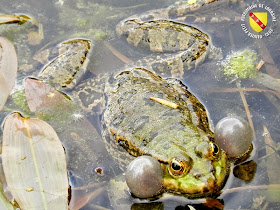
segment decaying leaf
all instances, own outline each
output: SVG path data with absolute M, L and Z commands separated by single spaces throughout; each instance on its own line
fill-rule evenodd
M 246 181 L 252 181 L 254 177 L 256 172 L 257 166 L 256 162 L 253 160 L 249 160 L 251 161 L 247 161 L 238 165 L 233 168 L 233 172 L 234 176 L 238 178 L 239 179 Z
M 17 67 L 17 57 L 15 49 L 11 42 L 5 38 L 1 36 L 0 37 L 0 111 L 1 111 L 14 85 L 16 79 Z
M 0 17 L 0 24 L 13 23 L 18 23 L 20 22 L 20 18 L 18 16 L 14 15 L 9 15 L 1 14 Z
M 68 208 L 68 181 L 67 174 L 65 153 L 60 141 L 56 133 L 50 125 L 45 122 L 38 119 L 24 118 L 18 113 L 12 113 L 6 120 L 4 124 L 2 151 L 2 159 L 4 172 L 8 188 L 19 205 L 21 209 L 59 209 L 63 210 Z
M 213 209 L 211 208 L 220 209 L 224 209 L 224 204 L 220 203 L 222 202 L 218 200 L 213 198 L 207 198 L 205 203 L 203 203 L 204 206 L 208 206 L 206 207 Z
M 268 88 L 277 92 L 278 93 L 280 93 L 280 82 L 275 78 L 267 74 L 259 72 L 258 77 L 254 78 L 252 78 L 252 80 L 259 84 L 260 84 Z
M 38 20 L 31 16 L 30 16 L 23 14 L 14 14 L 10 15 L 4 14 L 0 14 L 0 24 L 14 24 L 12 23 L 19 24 L 23 24 L 28 21 L 29 22 L 33 25 L 37 26 L 38 27 L 38 31 L 33 31 L 34 29 L 33 30 L 28 32 L 28 43 L 32 45 L 35 45 L 40 43 L 44 37 L 43 30 L 43 25 L 38 22 Z
M 2 74 L 0 72 L 0 111 L 2 110 L 3 106 L 4 106 L 7 99 L 10 93 L 9 89 L 7 88 L 7 84 L 6 80 Z
M 32 31 L 28 32 L 28 43 L 31 45 L 35 45 L 40 44 L 43 39 L 44 39 L 43 26 L 41 23 L 38 23 L 38 31 Z
M 31 19 L 30 18 L 30 17 L 26 15 L 21 14 L 19 15 L 11 14 L 13 15 L 1 14 L 0 15 L 0 24 L 15 23 L 22 24 Z
M 36 116 L 41 119 L 48 120 L 64 120 L 74 111 L 75 107 L 71 99 L 64 94 L 56 90 L 48 85 L 43 83 L 42 81 L 30 78 L 25 79 L 25 92 L 26 98 L 29 108 L 31 112 L 35 112 Z

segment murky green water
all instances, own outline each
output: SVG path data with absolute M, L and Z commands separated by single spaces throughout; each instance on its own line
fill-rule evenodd
M 94 46 L 86 77 L 96 76 L 101 73 L 110 72 L 121 68 L 125 65 L 120 59 L 116 57 L 108 46 L 114 47 L 121 53 L 134 61 L 148 54 L 144 51 L 135 49 L 116 36 L 115 27 L 119 21 L 131 15 L 141 13 L 153 9 L 167 7 L 173 3 L 169 0 L 144 1 L 136 0 L 131 1 L 125 0 L 87 0 L 64 0 L 42 1 L 33 0 L 11 1 L 0 0 L 1 5 L 0 12 L 5 14 L 22 13 L 27 14 L 35 18 L 41 25 L 24 24 L 20 25 L 0 25 L 0 34 L 13 42 L 17 51 L 19 63 L 19 69 L 17 85 L 21 86 L 23 77 L 37 75 L 42 66 L 34 65 L 33 55 L 38 51 L 61 41 L 77 37 L 87 38 L 93 40 Z M 263 81 L 257 81 L 253 79 L 244 79 L 240 81 L 232 78 L 225 79 L 219 69 L 220 61 L 208 58 L 185 78 L 182 79 L 192 92 L 200 98 L 207 108 L 214 125 L 221 119 L 227 116 L 236 115 L 248 120 L 245 108 L 240 93 L 237 88 L 237 83 L 242 86 L 255 130 L 254 149 L 250 158 L 257 163 L 256 173 L 251 181 L 243 181 L 235 177 L 231 171 L 229 179 L 218 199 L 224 205 L 224 209 L 280 209 L 280 190 L 279 186 L 270 190 L 265 190 L 273 184 L 280 184 L 278 173 L 280 166 L 279 150 L 280 138 L 279 114 L 280 108 L 280 102 L 279 89 L 272 88 Z M 275 1 L 262 1 L 261 3 L 272 8 L 278 21 L 273 23 L 271 14 L 263 8 L 255 11 L 267 12 L 267 28 L 273 29 L 272 34 L 261 39 L 250 38 L 241 27 L 242 22 L 253 32 L 250 26 L 249 19 L 241 22 L 242 14 L 254 1 L 237 1 L 221 4 L 217 7 L 205 8 L 205 11 L 187 18 L 183 21 L 202 30 L 210 35 L 214 46 L 222 49 L 223 59 L 233 51 L 238 51 L 247 48 L 255 51 L 258 56 L 258 61 L 265 60 L 266 64 L 262 67 L 261 71 L 279 79 L 279 47 L 279 3 Z M 113 208 L 109 202 L 110 187 L 106 184 L 115 175 L 121 173 L 107 153 L 99 133 L 101 128 L 92 126 L 98 124 L 87 115 L 89 121 L 79 119 L 69 122 L 67 128 L 53 124 L 66 149 L 70 179 L 72 188 L 99 183 L 99 185 L 90 187 L 86 190 L 72 190 L 72 196 L 82 196 L 99 189 L 104 189 L 89 202 L 83 209 L 92 209 Z M 153 205 L 142 206 L 138 204 L 139 200 L 131 198 L 128 205 L 133 209 L 189 209 L 188 204 L 199 210 L 206 200 L 189 200 L 176 195 L 154 201 Z M 270 137 L 276 146 L 275 153 L 267 157 L 265 138 Z M 40 39 L 34 38 L 30 32 L 44 35 Z M 224 17 L 224 21 L 215 23 L 214 17 L 220 18 Z M 5 117 L 8 112 L 1 112 L 1 121 Z M 264 131 L 265 125 L 270 133 Z M 213 205 L 218 206 L 218 202 Z

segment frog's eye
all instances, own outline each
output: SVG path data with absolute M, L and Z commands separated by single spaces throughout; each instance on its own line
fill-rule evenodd
M 168 169 L 171 176 L 176 177 L 180 177 L 186 175 L 189 171 L 191 167 L 191 160 L 182 160 L 178 158 L 174 158 L 170 161 Z
M 217 144 L 210 142 L 210 148 L 209 149 L 210 153 L 210 157 L 215 158 L 219 156 L 220 150 Z

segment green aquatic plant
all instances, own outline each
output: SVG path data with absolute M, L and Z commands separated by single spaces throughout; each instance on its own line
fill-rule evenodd
M 251 78 L 256 77 L 257 73 L 256 67 L 257 53 L 253 51 L 248 49 L 244 49 L 246 50 L 235 52 L 227 56 L 227 57 L 222 63 L 222 70 L 224 75 L 226 76 L 233 77 L 237 79 L 240 78 L 242 79 L 247 78 Z
M 85 37 L 95 40 L 99 41 L 109 37 L 114 34 L 113 29 L 110 25 L 114 25 L 115 16 L 119 14 L 116 10 L 109 6 L 90 2 L 86 2 L 82 0 L 73 2 L 73 4 L 67 3 L 60 7 L 58 7 L 59 13 L 59 24 L 61 28 L 59 33 L 63 34 L 65 29 L 69 30 L 73 35 L 78 36 Z
M 196 3 L 196 0 L 188 0 L 188 4 L 192 4 Z
M 12 97 L 13 103 L 16 105 L 19 110 L 17 111 L 21 111 L 25 116 L 31 116 L 32 114 L 28 106 L 26 99 L 25 94 L 23 89 L 21 89 L 16 91 L 11 95 Z

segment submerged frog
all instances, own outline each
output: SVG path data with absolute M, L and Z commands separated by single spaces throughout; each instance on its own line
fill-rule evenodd
M 192 26 L 170 20 L 164 19 L 167 18 L 169 9 L 160 9 L 139 15 L 130 17 L 120 22 L 116 27 L 117 34 L 121 37 L 126 38 L 127 42 L 135 46 L 147 49 L 155 53 L 155 54 L 142 59 L 135 64 L 136 67 L 144 66 L 160 75 L 181 78 L 187 70 L 193 69 L 202 62 L 203 62 L 210 50 L 211 42 L 209 35 L 196 28 L 192 27 Z

